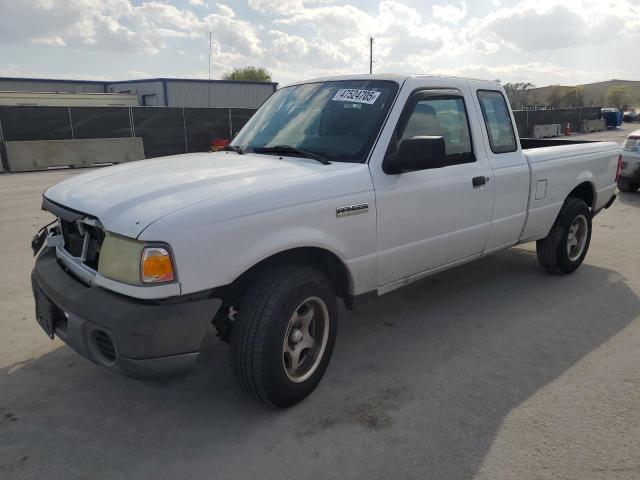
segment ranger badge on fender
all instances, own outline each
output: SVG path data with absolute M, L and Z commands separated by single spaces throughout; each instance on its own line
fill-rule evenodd
M 336 217 L 341 217 L 358 214 L 369 212 L 368 211 L 369 206 L 368 203 L 362 203 L 360 204 L 350 205 L 336 208 Z

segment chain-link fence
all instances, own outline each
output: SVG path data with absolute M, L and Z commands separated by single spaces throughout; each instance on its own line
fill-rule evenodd
M 51 107 L 29 106 L 2 106 L 0 110 L 0 141 L 62 140 L 77 139 L 102 138 L 142 137 L 146 157 L 151 158 L 161 156 L 194 152 L 207 151 L 212 141 L 216 139 L 232 139 L 256 111 L 252 109 L 218 108 L 119 107 Z
M 553 109 L 545 110 L 515 110 L 514 115 L 520 137 L 524 138 L 533 136 L 533 128 L 537 125 L 560 124 L 563 131 L 569 123 L 572 131 L 577 132 L 580 128 L 583 120 L 593 120 L 601 118 L 601 107 L 584 107 L 580 108 Z

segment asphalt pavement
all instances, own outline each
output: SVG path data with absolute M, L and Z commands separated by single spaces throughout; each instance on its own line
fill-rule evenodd
M 595 218 L 592 243 L 584 265 L 573 276 L 549 276 L 538 266 L 533 245 L 521 246 L 435 276 L 379 298 L 352 313 L 342 310 L 335 353 L 320 387 L 303 403 L 282 412 L 246 400 L 231 375 L 227 347 L 212 334 L 207 338 L 195 372 L 187 377 L 165 382 L 144 382 L 123 378 L 85 360 L 56 339 L 50 341 L 35 322 L 29 277 L 33 262 L 29 244 L 32 234 L 49 219 L 38 207 L 42 190 L 78 171 L 51 171 L 0 175 L 0 263 L 3 276 L 0 305 L 0 479 L 130 479 L 135 478 L 300 479 L 639 479 L 640 467 L 640 194 L 621 194 L 615 205 Z

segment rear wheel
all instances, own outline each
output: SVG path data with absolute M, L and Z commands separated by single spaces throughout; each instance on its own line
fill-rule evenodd
M 243 390 L 255 399 L 277 407 L 288 407 L 302 400 L 315 389 L 327 368 L 335 340 L 337 324 L 337 312 L 336 297 L 330 282 L 322 273 L 309 267 L 290 265 L 284 265 L 271 268 L 258 278 L 243 298 L 231 335 L 231 352 L 233 368 L 237 379 Z
M 633 193 L 640 189 L 640 182 L 633 182 L 628 178 L 620 177 L 617 182 L 618 187 L 621 192 Z
M 569 274 L 576 270 L 582 263 L 587 253 L 590 242 L 592 226 L 591 221 L 592 217 L 590 209 L 583 200 L 575 198 L 568 198 L 561 210 L 551 230 L 546 238 L 537 241 L 536 246 L 538 261 L 548 272 L 555 274 Z

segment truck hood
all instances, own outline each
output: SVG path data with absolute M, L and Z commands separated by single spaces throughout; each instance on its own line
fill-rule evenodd
M 335 162 L 330 165 L 324 165 L 308 159 L 255 154 L 240 155 L 230 152 L 198 153 L 142 161 L 100 169 L 70 178 L 51 187 L 43 194 L 47 199 L 60 205 L 98 218 L 107 231 L 136 238 L 145 228 L 158 219 L 184 208 L 205 201 L 244 191 L 269 191 L 288 183 L 298 183 L 306 177 L 322 175 L 329 171 L 341 170 L 356 165 Z

